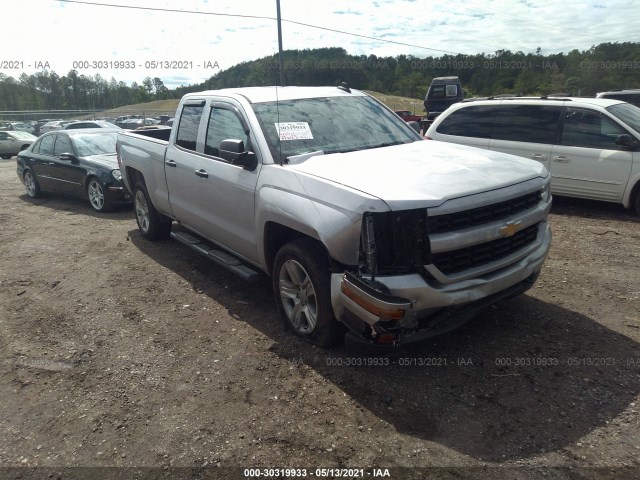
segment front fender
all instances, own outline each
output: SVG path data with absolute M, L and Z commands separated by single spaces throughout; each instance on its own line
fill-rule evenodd
M 344 265 L 358 265 L 358 259 L 362 214 L 367 211 L 388 211 L 389 207 L 382 200 L 344 186 L 323 180 L 313 176 L 287 170 L 285 166 L 264 166 L 257 192 L 256 230 L 259 260 L 262 264 L 266 264 L 264 226 L 269 222 L 274 222 L 318 240 L 325 246 L 331 258 Z

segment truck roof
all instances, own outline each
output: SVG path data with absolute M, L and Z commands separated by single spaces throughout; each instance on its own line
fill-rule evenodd
M 288 86 L 284 87 L 269 86 L 265 87 L 255 87 L 231 88 L 191 93 L 184 96 L 185 100 L 189 99 L 191 100 L 211 96 L 223 96 L 234 97 L 241 96 L 247 99 L 251 103 L 259 103 L 276 101 L 312 98 L 351 96 L 367 96 L 364 92 L 353 89 L 348 92 L 337 87 L 310 87 Z

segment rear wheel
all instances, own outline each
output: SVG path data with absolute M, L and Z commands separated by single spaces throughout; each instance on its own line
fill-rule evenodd
M 344 337 L 344 327 L 334 318 L 330 294 L 330 270 L 326 255 L 316 243 L 309 239 L 300 239 L 289 243 L 282 247 L 275 258 L 272 277 L 275 299 L 286 326 L 298 336 L 308 342 L 323 347 L 327 347 L 338 344 Z
M 0 154 L 0 158 L 4 159 L 8 159 L 12 158 L 13 155 L 11 154 L 2 154 L 1 156 Z
M 25 187 L 27 195 L 32 198 L 36 198 L 40 196 L 41 191 L 33 174 L 30 169 L 26 169 L 23 174 L 23 180 Z
M 633 202 L 633 208 L 634 208 L 637 215 L 640 216 L 640 185 L 636 187 L 636 190 Z
M 172 225 L 171 220 L 159 214 L 151 202 L 149 198 L 146 187 L 143 182 L 138 182 L 134 188 L 134 207 L 137 224 L 142 235 L 146 238 L 152 240 L 158 240 L 168 238 L 171 231 Z

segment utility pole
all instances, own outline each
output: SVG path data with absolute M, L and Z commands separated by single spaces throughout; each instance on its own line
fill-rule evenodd
M 276 0 L 277 12 L 278 43 L 279 52 L 278 56 L 279 62 L 279 82 L 280 86 L 284 86 L 284 72 L 283 61 L 282 34 L 281 21 L 280 0 Z

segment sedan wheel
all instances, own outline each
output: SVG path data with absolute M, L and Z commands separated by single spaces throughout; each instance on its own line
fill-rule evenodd
M 26 170 L 23 175 L 26 192 L 29 197 L 34 198 L 38 197 L 40 194 L 40 190 L 32 173 L 30 170 Z
M 89 200 L 91 205 L 96 211 L 100 212 L 104 212 L 110 210 L 111 206 L 110 205 L 105 197 L 105 190 L 103 184 L 98 179 L 94 177 L 89 182 L 87 189 Z

